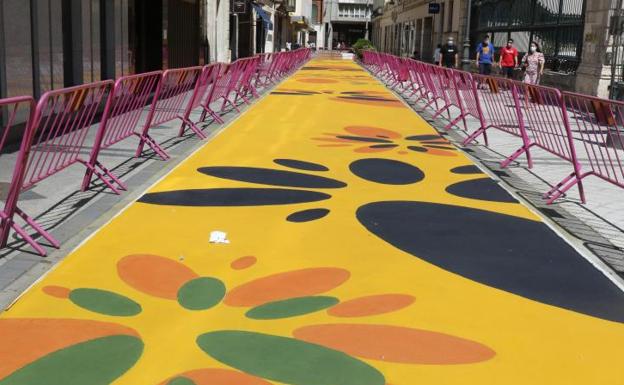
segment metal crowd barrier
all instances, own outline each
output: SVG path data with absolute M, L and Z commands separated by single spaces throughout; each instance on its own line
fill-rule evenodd
M 530 148 L 537 147 L 571 164 L 571 173 L 544 194 L 549 205 L 574 186 L 578 186 L 581 202 L 587 202 L 582 180 L 589 175 L 593 175 L 624 189 L 624 103 L 583 95 L 560 91 L 554 88 L 527 84 L 498 77 L 478 75 L 373 51 L 364 51 L 362 64 L 376 76 L 409 99 L 415 98 L 415 103 L 424 101 L 424 108 L 433 108 L 435 118 L 447 111 L 449 123 L 444 127 L 449 130 L 462 120 L 467 130 L 466 116 L 471 116 L 479 121 L 479 128 L 468 135 L 463 144 L 468 145 L 482 136 L 488 146 L 487 131 L 493 128 L 518 137 L 521 141 L 520 147 L 500 164 L 504 168 L 523 154 L 527 157 L 528 167 L 534 166 Z M 459 116 L 451 117 L 451 106 L 459 111 Z
M 85 164 L 86 172 L 82 182 L 82 190 L 88 189 L 94 176 L 101 180 L 107 188 L 118 194 L 128 188 L 99 161 L 100 151 L 132 136 L 137 136 L 140 142 L 135 155 L 140 156 L 146 144 L 165 161 L 170 155 L 148 134 L 151 128 L 177 119 L 181 120 L 180 137 L 188 129 L 203 140 L 206 136 L 197 125 L 209 115 L 218 123 L 224 123 L 219 114 L 211 109 L 211 104 L 222 100 L 221 113 L 228 103 L 238 112 L 237 101 L 241 98 L 245 104 L 259 96 L 256 87 L 271 84 L 293 71 L 310 58 L 309 48 L 292 51 L 240 59 L 229 65 L 217 63 L 211 65 L 159 71 L 121 77 L 114 82 L 110 80 L 50 91 L 44 94 L 37 103 L 29 96 L 0 99 L 0 121 L 2 129 L 0 141 L 0 154 L 11 135 L 21 134 L 20 146 L 6 200 L 0 215 L 0 248 L 5 247 L 12 230 L 29 244 L 41 255 L 46 255 L 46 251 L 24 227 L 29 226 L 54 247 L 60 247 L 59 242 L 31 217 L 18 207 L 20 193 L 47 178 L 77 163 Z M 86 143 L 89 133 L 95 130 L 93 145 Z M 190 116 L 196 111 L 201 114 L 198 121 L 193 121 Z M 19 217 L 26 225 L 15 222 Z

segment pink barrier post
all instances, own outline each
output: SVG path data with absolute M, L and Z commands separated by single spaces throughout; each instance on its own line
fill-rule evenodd
M 103 81 L 95 83 L 46 92 L 39 100 L 24 133 L 5 210 L 2 215 L 4 224 L 0 236 L 0 246 L 6 245 L 9 229 L 12 228 L 34 248 L 40 255 L 46 255 L 46 251 L 20 227 L 14 221 L 15 213 L 55 247 L 60 247 L 59 243 L 36 222 L 16 205 L 20 192 L 76 163 L 83 163 L 89 172 L 96 175 L 106 186 L 116 193 L 120 193 L 115 184 L 123 190 L 124 186 L 108 170 L 99 164 L 92 164 L 82 159 L 79 154 L 85 149 L 84 143 L 98 112 L 108 98 L 113 85 L 113 81 Z M 32 99 L 25 98 L 20 101 L 32 103 Z
M 624 189 L 624 132 L 622 128 L 624 123 L 624 103 L 616 101 L 602 99 L 594 97 L 566 92 L 563 96 L 564 102 L 564 114 L 569 121 L 569 143 L 576 159 L 576 151 L 582 151 L 581 156 L 587 160 L 590 171 L 581 173 L 580 161 L 576 160 L 574 171 L 551 189 L 545 196 L 550 203 L 557 199 L 573 186 L 577 184 L 582 201 L 585 202 L 582 180 L 589 175 L 593 175 Z
M 135 135 L 142 139 L 164 160 L 168 159 L 167 153 L 151 138 L 146 130 L 139 131 L 140 124 L 145 121 L 149 104 L 155 102 L 156 91 L 161 82 L 162 76 L 161 70 L 147 73 L 120 77 L 115 83 L 107 102 L 94 145 L 92 149 L 89 162 L 91 168 L 87 170 L 82 185 L 83 190 L 87 189 L 91 181 L 93 174 L 92 170 L 99 164 L 98 157 L 101 150 L 109 147 L 131 136 Z M 118 181 L 119 186 L 124 186 Z
M 16 119 L 25 119 L 21 142 L 4 208 L 0 212 L 0 249 L 6 247 L 11 229 L 12 229 L 41 255 L 46 255 L 46 251 L 28 233 L 24 228 L 15 221 L 16 215 L 33 228 L 38 233 L 55 247 L 60 247 L 59 242 L 39 225 L 34 220 L 18 207 L 18 202 L 24 180 L 33 134 L 32 118 L 35 110 L 35 104 L 33 98 L 29 96 L 20 96 L 0 100 L 0 114 L 4 117 L 3 134 L 0 140 L 0 151 L 2 150 L 10 133 L 16 129 Z
M 514 85 L 513 81 L 507 79 L 490 77 L 472 74 L 475 84 L 478 88 L 478 98 L 480 102 L 483 119 L 482 127 L 470 135 L 464 140 L 463 144 L 466 145 L 476 140 L 481 134 L 485 134 L 489 128 L 495 128 L 510 134 L 521 138 L 523 144 L 517 151 L 504 161 L 502 162 L 501 167 L 505 167 L 520 155 L 524 153 L 526 154 L 529 167 L 532 167 L 532 161 L 530 151 L 531 144 L 525 128 L 517 89 Z
M 153 103 L 146 120 L 136 153 L 137 157 L 141 154 L 146 143 L 152 145 L 147 132 L 152 128 L 176 119 L 182 120 L 182 128 L 180 132 L 184 132 L 184 128 L 187 126 L 198 136 L 203 139 L 207 136 L 189 120 L 185 118 L 185 113 L 194 102 L 198 88 L 196 87 L 203 71 L 203 67 L 189 67 L 187 68 L 179 68 L 166 70 L 163 74 L 162 80 L 157 88 L 154 97 L 155 102 Z M 167 160 L 170 156 L 160 147 L 161 157 L 164 155 Z

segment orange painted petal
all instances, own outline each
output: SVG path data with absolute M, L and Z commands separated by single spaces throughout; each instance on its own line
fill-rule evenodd
M 340 97 L 338 98 L 330 98 L 331 100 L 350 103 L 367 105 L 374 106 L 384 107 L 401 108 L 406 108 L 403 104 L 398 101 L 394 100 L 370 100 L 358 99 L 346 97 Z
M 343 129 L 346 131 L 356 135 L 363 136 L 378 138 L 383 138 L 396 139 L 401 138 L 401 134 L 394 131 L 382 128 L 367 126 L 348 126 Z
M 42 291 L 47 294 L 54 297 L 64 299 L 68 299 L 71 292 L 72 291 L 68 288 L 59 286 L 49 285 L 42 288 Z
M 402 294 L 383 294 L 381 295 L 374 295 L 357 298 L 343 302 L 331 308 L 327 311 L 330 315 L 338 317 L 360 317 L 387 313 L 399 310 L 412 304 L 416 300 L 413 296 Z
M 245 269 L 252 266 L 253 265 L 257 262 L 257 258 L 254 256 L 244 256 L 233 261 L 230 266 L 234 269 L 236 270 L 240 270 Z
M 96 321 L 69 319 L 0 319 L 0 369 L 0 380 L 20 368 L 46 355 L 67 347 L 94 339 L 115 335 L 122 335 L 139 336 L 134 330 L 117 324 Z
M 118 274 L 123 281 L 137 290 L 150 295 L 167 299 L 176 299 L 179 288 L 190 280 L 199 277 L 196 273 L 186 266 L 176 261 L 161 256 L 137 254 L 124 257 L 118 262 L 117 266 Z
M 314 140 L 327 142 L 331 142 L 350 143 L 362 143 L 359 141 L 346 139 L 338 138 L 311 138 Z
M 483 344 L 458 337 L 432 331 L 385 325 L 332 324 L 308 326 L 298 329 L 293 333 L 296 338 L 329 347 L 351 355 L 369 359 L 398 363 L 444 365 L 465 364 L 480 362 L 491 359 L 496 353 L 491 349 Z
M 360 153 L 374 153 L 387 151 L 395 149 L 395 147 L 375 148 L 369 146 L 367 147 L 362 147 L 354 150 L 355 152 Z
M 456 153 L 445 150 L 434 149 L 428 148 L 426 153 L 428 154 L 440 156 L 454 157 L 458 155 Z
M 307 83 L 330 84 L 328 83 L 338 83 L 338 81 L 336 80 L 331 79 L 315 78 L 303 78 L 301 79 L 297 79 L 297 81 Z
M 280 273 L 260 278 L 237 287 L 232 290 L 226 295 L 224 303 L 230 306 L 257 306 L 268 302 L 292 298 L 321 294 L 341 285 L 350 277 L 350 273 L 346 270 L 337 268 L 324 267 L 326 268 L 311 268 Z
M 318 145 L 318 147 L 349 147 L 352 145 L 348 144 L 321 144 L 323 145 Z
M 270 385 L 272 384 L 262 379 L 245 373 L 232 370 L 216 368 L 208 368 L 206 369 L 200 369 L 187 372 L 174 377 L 184 377 L 190 379 L 197 385 Z M 161 385 L 167 385 L 171 379 L 170 379 L 160 384 Z

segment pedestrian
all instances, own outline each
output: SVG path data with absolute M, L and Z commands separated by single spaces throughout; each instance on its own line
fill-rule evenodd
M 529 47 L 529 51 L 524 56 L 522 60 L 522 66 L 525 73 L 524 82 L 528 84 L 535 85 L 539 84 L 542 75 L 544 70 L 545 60 L 543 53 L 541 51 L 538 42 L 532 41 Z
M 418 60 L 420 55 L 419 56 L 419 52 L 418 50 L 414 50 L 412 57 L 412 59 L 417 60 Z
M 291 42 L 286 42 L 286 50 L 289 51 L 291 50 Z
M 514 70 L 518 65 L 518 53 L 517 49 L 513 45 L 514 41 L 513 39 L 509 39 L 506 46 L 502 48 L 500 52 L 499 65 L 504 76 L 512 80 L 514 76 Z
M 478 45 L 476 53 L 476 60 L 478 64 L 479 68 L 479 74 L 487 76 L 491 74 L 493 62 L 494 62 L 494 47 L 490 41 L 489 35 L 485 35 L 483 41 Z
M 459 51 L 457 47 L 454 42 L 454 38 L 450 35 L 447 40 L 447 44 L 444 45 L 441 49 L 441 55 L 440 64 L 448 68 L 455 68 L 459 66 Z
M 338 42 L 337 46 L 337 50 L 341 50 L 342 47 L 341 42 Z
M 440 65 L 441 59 L 441 53 L 442 45 L 438 43 L 437 47 L 434 52 L 433 60 L 435 65 L 438 66 Z

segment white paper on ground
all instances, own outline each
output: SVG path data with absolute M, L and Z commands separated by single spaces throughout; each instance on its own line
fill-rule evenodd
M 227 239 L 227 235 L 225 232 L 221 231 L 213 231 L 210 233 L 210 237 L 209 242 L 212 243 L 223 243 L 228 244 L 231 242 Z

